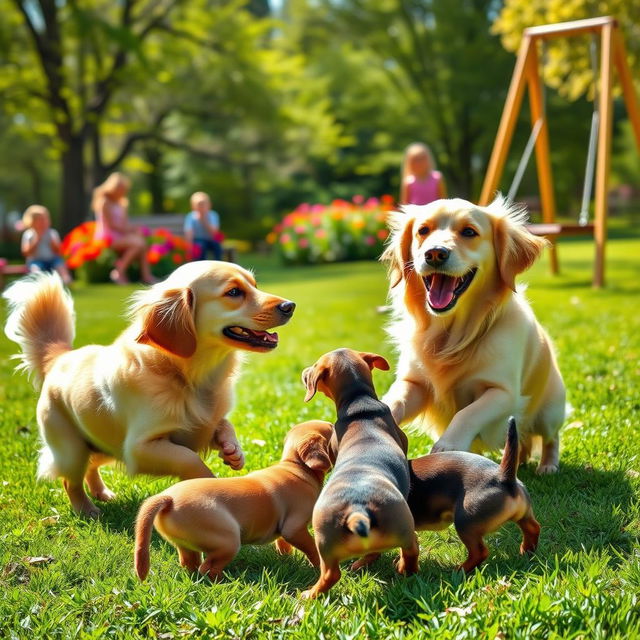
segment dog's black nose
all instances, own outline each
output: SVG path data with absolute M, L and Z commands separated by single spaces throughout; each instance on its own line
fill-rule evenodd
M 439 266 L 445 263 L 449 257 L 450 252 L 446 247 L 436 246 L 426 251 L 425 257 L 427 264 L 434 267 Z
M 291 301 L 286 301 L 278 304 L 278 309 L 283 315 L 287 316 L 291 316 L 295 310 L 296 304 Z

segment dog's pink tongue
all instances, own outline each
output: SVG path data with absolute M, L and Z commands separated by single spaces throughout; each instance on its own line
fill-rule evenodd
M 431 307 L 435 309 L 442 309 L 448 306 L 453 299 L 455 285 L 457 278 L 442 274 L 436 273 L 432 276 L 431 285 L 427 295 Z

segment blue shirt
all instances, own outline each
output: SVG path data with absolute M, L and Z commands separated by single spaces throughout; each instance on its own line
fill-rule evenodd
M 193 238 L 197 240 L 209 240 L 211 239 L 210 235 L 201 223 L 197 216 L 196 212 L 192 211 L 186 215 L 184 223 L 184 233 L 191 232 L 193 233 Z M 220 221 L 219 214 L 215 211 L 212 210 L 207 213 L 209 223 L 213 228 L 220 229 Z

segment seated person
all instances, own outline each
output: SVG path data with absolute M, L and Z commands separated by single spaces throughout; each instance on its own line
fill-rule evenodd
M 40 205 L 31 205 L 24 213 L 22 221 L 25 228 L 21 241 L 21 250 L 30 272 L 45 271 L 57 271 L 66 285 L 73 281 L 60 253 L 61 241 L 58 232 L 51 227 L 49 210 L 45 207 Z
M 207 259 L 207 253 L 211 253 L 214 260 L 221 260 L 222 254 L 220 223 L 219 214 L 211 209 L 211 202 L 209 196 L 203 192 L 196 192 L 191 196 L 190 201 L 192 211 L 186 215 L 184 223 L 184 232 L 185 238 L 194 248 L 193 260 L 202 260 Z

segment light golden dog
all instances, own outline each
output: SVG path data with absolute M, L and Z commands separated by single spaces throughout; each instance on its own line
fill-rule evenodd
M 74 322 L 73 301 L 56 275 L 43 274 L 17 282 L 5 294 L 12 310 L 6 326 L 7 336 L 22 346 L 21 367 L 29 372 L 42 387 L 36 413 L 44 445 L 40 457 L 38 477 L 61 477 L 74 510 L 94 517 L 100 512 L 84 491 L 85 480 L 92 496 L 104 501 L 114 497 L 101 478 L 98 467 L 114 460 L 123 461 L 130 474 L 172 475 L 182 479 L 213 476 L 197 453 L 216 448 L 225 462 L 235 469 L 243 467 L 243 454 L 232 426 L 225 417 L 232 405 L 232 389 L 240 362 L 239 350 L 266 352 L 278 346 L 278 335 L 265 330 L 288 322 L 296 304 L 258 290 L 253 275 L 239 266 L 225 262 L 203 261 L 182 265 L 164 281 L 134 295 L 130 311 L 131 324 L 111 346 L 92 345 L 73 350 Z
M 501 447 L 505 440 L 507 417 L 514 414 L 519 424 L 522 462 L 529 456 L 533 436 L 541 436 L 542 452 L 538 473 L 551 473 L 558 469 L 559 451 L 558 432 L 565 417 L 565 390 L 550 340 L 522 294 L 515 291 L 515 276 L 531 266 L 547 242 L 526 231 L 524 212 L 508 204 L 500 197 L 487 207 L 480 207 L 460 199 L 439 200 L 425 206 L 408 206 L 391 217 L 392 237 L 382 259 L 390 263 L 391 293 L 397 320 L 389 330 L 400 351 L 396 380 L 383 398 L 399 425 L 420 416 L 437 440 L 431 452 Z

